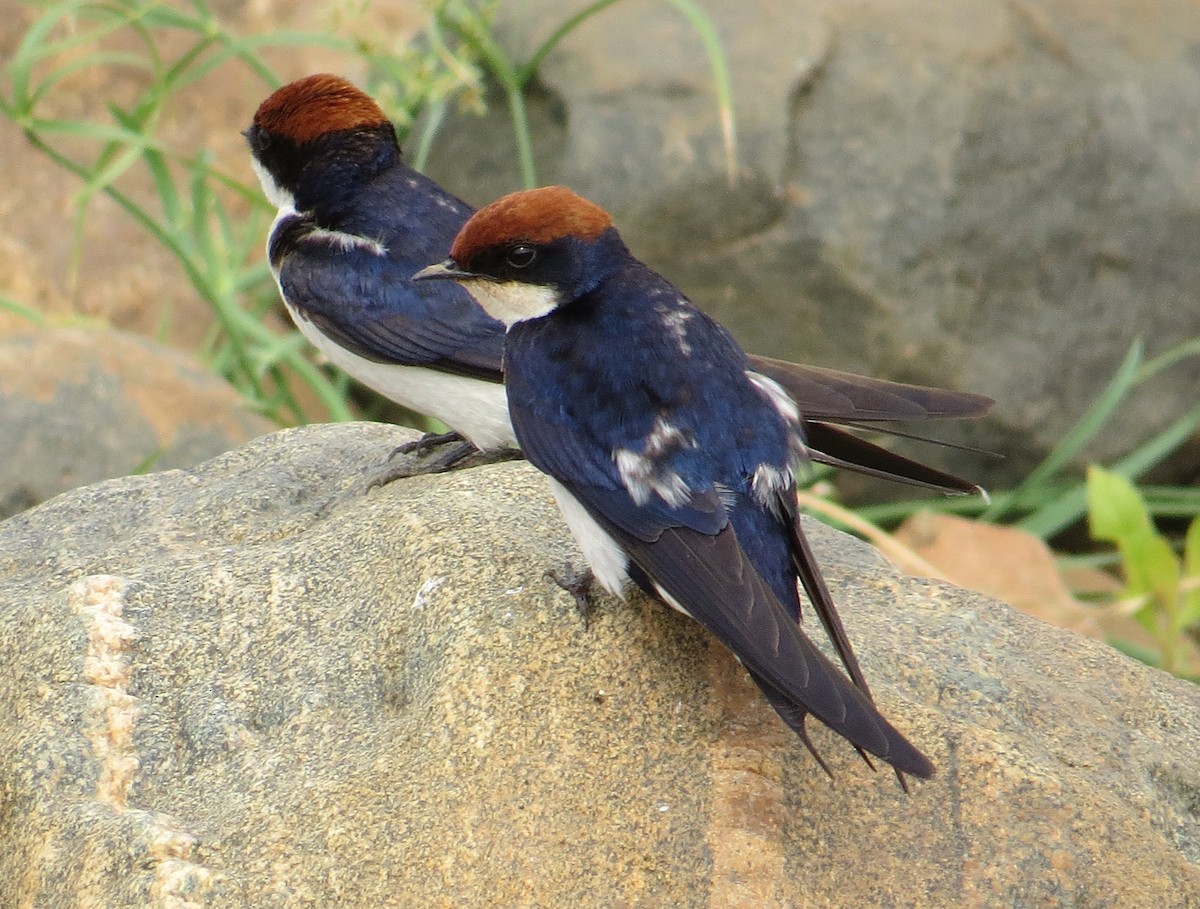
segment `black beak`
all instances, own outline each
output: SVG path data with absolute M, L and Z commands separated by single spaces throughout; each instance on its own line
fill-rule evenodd
M 411 279 L 415 281 L 424 280 L 458 280 L 477 277 L 471 273 L 462 269 L 450 258 L 442 262 L 428 266 L 415 273 Z

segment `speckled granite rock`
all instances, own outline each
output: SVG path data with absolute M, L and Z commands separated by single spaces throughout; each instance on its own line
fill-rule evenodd
M 109 329 L 49 328 L 16 334 L 0 340 L 0 519 L 73 487 L 139 471 L 190 466 L 277 427 L 268 420 L 247 410 L 232 387 L 188 356 L 126 332 Z
M 0 905 L 130 907 L 721 907 L 1186 907 L 1200 904 L 1200 690 L 971 593 L 895 576 L 865 545 L 813 524 L 813 540 L 882 708 L 934 758 L 939 776 L 905 796 L 888 773 L 872 774 L 842 742 L 820 729 L 813 734 L 837 775 L 832 784 L 759 698 L 735 662 L 686 619 L 643 599 L 602 602 L 587 632 L 566 595 L 542 576 L 575 554 L 542 480 L 527 464 L 506 464 L 402 481 L 364 496 L 337 499 L 406 435 L 391 427 L 358 423 L 279 432 L 194 468 L 108 481 L 72 491 L 0 525 Z

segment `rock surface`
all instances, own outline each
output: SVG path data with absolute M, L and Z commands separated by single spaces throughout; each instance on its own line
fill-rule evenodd
M 542 182 L 567 182 L 613 211 L 631 249 L 663 271 L 755 352 L 985 393 L 999 401 L 988 432 L 969 437 L 1008 456 L 1007 463 L 983 462 L 983 470 L 1021 477 L 1082 413 L 1113 373 L 1134 337 L 1141 334 L 1152 354 L 1200 334 L 1194 288 L 1200 284 L 1200 66 L 1200 7 L 1188 0 L 1146 4 L 1122 0 L 976 0 L 932 6 L 920 0 L 816 1 L 729 0 L 704 4 L 720 31 L 732 74 L 742 167 L 736 187 L 729 188 L 711 80 L 699 41 L 671 3 L 618 3 L 570 35 L 544 62 L 535 112 Z M 460 119 L 440 139 L 430 172 L 477 204 L 518 187 L 508 115 L 499 97 L 489 120 Z M 1200 369 L 1195 360 L 1160 377 L 1124 409 L 1088 455 L 1101 461 L 1122 453 L 1194 404 Z M 582 1 L 539 0 L 500 7 L 506 41 L 521 61 Z M 1177 474 L 1195 477 L 1195 456 Z
M 628 907 L 1185 907 L 1200 903 L 1200 689 L 1134 663 L 1106 647 L 1038 623 L 982 596 L 897 576 L 866 546 L 812 523 L 813 542 L 881 706 L 938 764 L 938 777 L 905 796 L 887 772 L 871 773 L 843 742 L 817 728 L 813 736 L 837 775 L 832 784 L 764 704 L 735 662 L 689 621 L 644 599 L 602 600 L 586 632 L 568 597 L 543 575 L 576 554 L 541 478 L 527 464 L 505 464 L 401 481 L 367 495 L 344 495 L 406 435 L 388 426 L 355 424 L 278 432 L 192 469 L 112 480 L 70 492 L 0 525 L 0 905 L 55 907 L 565 906 Z
M 154 470 L 193 465 L 276 427 L 268 420 L 247 410 L 233 388 L 188 356 L 125 332 L 103 329 L 49 328 L 13 335 L 0 341 L 0 519 L 74 487 L 143 470 Z

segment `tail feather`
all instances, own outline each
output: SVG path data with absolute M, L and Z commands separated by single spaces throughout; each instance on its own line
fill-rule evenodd
M 843 429 L 825 423 L 806 420 L 804 425 L 807 447 L 811 458 L 819 463 L 882 479 L 935 490 L 950 495 L 978 494 L 983 491 L 977 484 L 953 474 L 927 465 L 884 448 Z

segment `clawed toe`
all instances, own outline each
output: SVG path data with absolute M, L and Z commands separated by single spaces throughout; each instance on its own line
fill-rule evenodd
M 548 569 L 544 575 L 574 598 L 576 608 L 583 619 L 585 630 L 590 627 L 590 618 L 594 607 L 591 598 L 591 593 L 595 580 L 595 576 L 590 568 L 582 571 L 576 570 L 571 564 L 567 564 L 562 570 Z
M 426 433 L 419 438 L 396 447 L 388 458 L 390 460 L 402 455 L 412 454 L 422 456 L 431 452 L 436 448 L 442 445 L 454 442 L 465 442 L 463 436 L 456 432 L 450 431 L 443 434 Z

